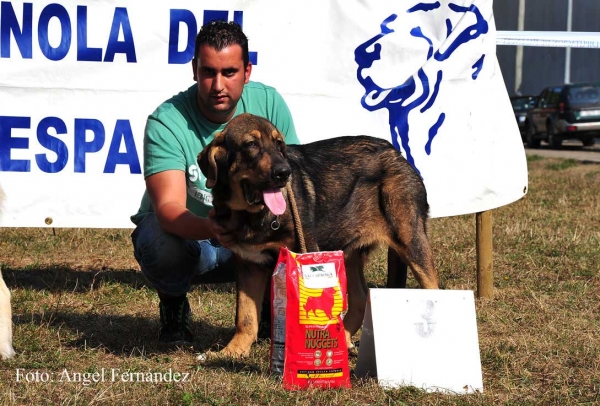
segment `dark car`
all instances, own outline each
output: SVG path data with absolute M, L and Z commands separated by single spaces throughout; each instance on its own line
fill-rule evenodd
M 528 146 L 532 148 L 539 147 L 541 140 L 545 141 L 552 147 L 557 148 L 561 146 L 563 140 L 570 139 L 580 140 L 584 146 L 593 146 L 595 142 L 595 137 L 600 136 L 600 83 L 578 83 L 545 88 L 539 96 L 535 106 L 528 111 L 526 121 L 526 133 L 525 140 Z
M 526 116 L 528 111 L 535 106 L 537 98 L 536 96 L 513 96 L 510 99 L 515 116 L 523 141 L 526 133 Z

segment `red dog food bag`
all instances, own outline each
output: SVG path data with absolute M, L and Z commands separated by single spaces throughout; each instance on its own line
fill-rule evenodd
M 283 375 L 283 386 L 287 389 L 300 389 L 310 387 L 332 388 L 339 387 L 350 387 L 348 353 L 342 317 L 347 308 L 346 295 L 346 276 L 343 251 L 296 254 L 282 247 L 273 276 L 271 293 L 272 313 L 271 370 L 275 374 Z

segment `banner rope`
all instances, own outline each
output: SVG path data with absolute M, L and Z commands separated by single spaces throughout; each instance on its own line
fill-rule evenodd
M 525 46 L 574 48 L 600 48 L 600 32 L 571 32 L 549 31 L 497 31 L 496 36 L 496 45 L 502 45 Z

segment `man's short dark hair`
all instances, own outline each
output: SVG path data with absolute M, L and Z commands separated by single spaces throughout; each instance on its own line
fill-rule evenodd
M 241 45 L 244 66 L 248 65 L 249 61 L 248 40 L 246 36 L 243 32 L 241 26 L 234 21 L 228 22 L 220 20 L 214 20 L 202 26 L 196 38 L 195 47 L 194 59 L 198 58 L 200 46 L 205 44 L 219 51 L 229 46 L 236 44 Z

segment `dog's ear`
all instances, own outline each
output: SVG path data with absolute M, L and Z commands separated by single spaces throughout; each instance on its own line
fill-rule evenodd
M 212 142 L 204 148 L 198 156 L 197 160 L 202 173 L 207 177 L 206 187 L 210 188 L 214 187 L 217 181 L 219 169 L 225 166 L 227 158 L 227 152 L 224 145 L 225 141 L 225 132 L 221 132 L 216 134 Z
M 277 129 L 273 127 L 273 129 L 271 133 L 273 139 L 279 150 L 285 159 L 287 159 L 287 152 L 286 148 L 287 148 L 285 141 L 285 136 Z
M 287 144 L 285 142 L 285 136 L 284 138 L 283 136 L 284 140 L 280 145 L 280 150 L 284 158 L 287 159 Z

